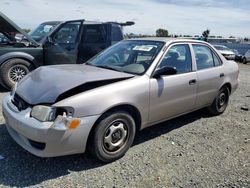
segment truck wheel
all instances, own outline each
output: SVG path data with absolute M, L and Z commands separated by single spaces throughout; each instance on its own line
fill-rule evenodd
M 88 146 L 91 153 L 98 159 L 104 162 L 111 162 L 120 158 L 125 154 L 132 144 L 134 139 L 136 129 L 135 126 L 135 122 L 131 115 L 124 111 L 118 111 L 106 114 L 105 114 L 98 124 L 93 133 L 91 137 L 91 141 Z
M 229 101 L 229 97 L 230 93 L 228 88 L 224 86 L 225 87 L 222 87 L 219 91 L 218 95 L 217 96 L 214 100 L 211 106 L 208 107 L 208 111 L 212 114 L 215 115 L 219 115 L 223 113 L 226 109 Z
M 248 63 L 247 62 L 246 58 L 243 58 L 243 62 L 242 60 L 243 64 L 244 64 Z
M 2 85 L 6 87 L 7 89 L 11 89 L 14 85 L 15 83 L 19 81 L 26 75 L 31 71 L 34 69 L 31 63 L 25 60 L 16 58 L 15 59 L 11 59 L 7 61 L 1 66 L 0 71 L 0 77 Z

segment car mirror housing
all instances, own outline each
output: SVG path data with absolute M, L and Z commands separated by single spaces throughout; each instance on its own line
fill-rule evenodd
M 156 78 L 158 78 L 162 76 L 163 75 L 173 75 L 177 73 L 176 67 L 169 67 L 165 66 L 156 70 L 153 77 Z

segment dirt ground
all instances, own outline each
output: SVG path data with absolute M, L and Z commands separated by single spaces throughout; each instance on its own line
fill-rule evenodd
M 44 159 L 33 156 L 24 150 L 11 139 L 7 132 L 2 115 L 0 115 L 0 187 L 7 187 L 11 186 L 24 187 L 30 186 L 39 187 L 250 187 L 250 111 L 245 111 L 240 107 L 250 108 L 250 64 L 246 65 L 239 64 L 240 68 L 240 82 L 238 90 L 231 96 L 230 103 L 225 113 L 216 117 L 209 116 L 205 110 L 200 110 L 184 116 L 174 119 L 144 130 L 139 133 L 136 138 L 133 146 L 123 158 L 110 164 L 103 164 L 97 161 L 86 154 Z M 0 102 L 5 93 L 1 87 L 0 96 Z

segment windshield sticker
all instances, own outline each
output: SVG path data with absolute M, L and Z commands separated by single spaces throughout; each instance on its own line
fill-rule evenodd
M 145 51 L 149 52 L 150 51 L 154 48 L 158 46 L 150 45 L 142 45 L 140 46 L 136 46 L 132 49 L 134 50 L 141 51 Z
M 51 30 L 53 26 L 49 25 L 45 25 L 44 28 L 44 32 L 46 32 L 46 33 L 50 31 Z

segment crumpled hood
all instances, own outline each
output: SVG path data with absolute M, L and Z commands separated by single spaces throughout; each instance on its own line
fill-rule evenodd
M 88 65 L 56 65 L 54 66 L 49 66 L 41 67 L 35 70 L 22 79 L 19 83 L 16 89 L 16 93 L 21 97 L 28 103 L 32 105 L 40 104 L 45 103 L 54 103 L 59 96 L 63 93 L 78 86 L 91 82 L 120 79 L 124 78 L 129 78 L 134 77 L 134 75 L 115 71 L 110 70 L 96 67 Z

